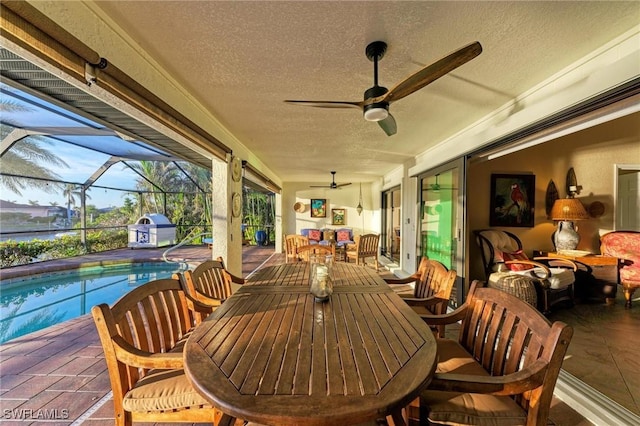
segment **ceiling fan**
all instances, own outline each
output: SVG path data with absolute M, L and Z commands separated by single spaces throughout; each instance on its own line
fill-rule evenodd
M 377 122 L 389 137 L 397 133 L 397 126 L 394 118 L 389 112 L 389 104 L 401 99 L 422 88 L 479 55 L 482 51 L 482 45 L 477 41 L 469 44 L 437 61 L 424 67 L 406 78 L 389 90 L 378 85 L 378 61 L 383 58 L 386 51 L 387 45 L 384 41 L 374 41 L 367 46 L 365 51 L 367 58 L 374 63 L 374 86 L 364 91 L 364 101 L 319 101 L 297 100 L 285 100 L 285 102 L 300 105 L 325 108 L 358 108 L 363 111 L 365 120 Z
M 335 181 L 335 177 L 336 171 L 331 171 L 332 177 L 332 183 L 328 185 L 312 185 L 309 187 L 316 188 L 323 188 L 336 189 L 340 189 L 341 187 L 351 185 L 351 182 L 338 184 Z

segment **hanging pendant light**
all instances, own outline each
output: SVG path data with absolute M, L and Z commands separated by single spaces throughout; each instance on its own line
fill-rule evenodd
M 356 210 L 359 216 L 360 216 L 363 210 L 362 201 L 362 197 L 361 182 L 360 185 L 359 202 L 356 208 Z

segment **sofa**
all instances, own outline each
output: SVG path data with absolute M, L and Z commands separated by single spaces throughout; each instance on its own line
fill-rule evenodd
M 312 244 L 331 245 L 334 241 L 337 247 L 339 247 L 355 243 L 352 229 L 348 228 L 329 229 L 305 228 L 306 229 L 301 229 L 300 234 L 308 238 L 311 245 Z

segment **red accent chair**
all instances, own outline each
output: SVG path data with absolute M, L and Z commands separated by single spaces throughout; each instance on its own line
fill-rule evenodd
M 620 260 L 619 265 L 619 283 L 622 285 L 626 301 L 625 305 L 626 309 L 631 307 L 633 294 L 640 285 L 640 232 L 634 231 L 614 231 L 606 234 L 601 237 L 601 254 L 616 257 Z

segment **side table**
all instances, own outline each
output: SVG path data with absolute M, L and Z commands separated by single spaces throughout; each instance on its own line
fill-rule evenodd
M 576 273 L 576 298 L 584 300 L 596 300 L 600 301 L 605 300 L 607 304 L 613 303 L 617 292 L 617 285 L 619 281 L 618 269 L 619 259 L 615 257 L 593 254 L 582 256 L 574 256 L 562 253 L 534 250 L 534 257 L 554 257 L 566 259 L 573 261 L 585 267 Z

